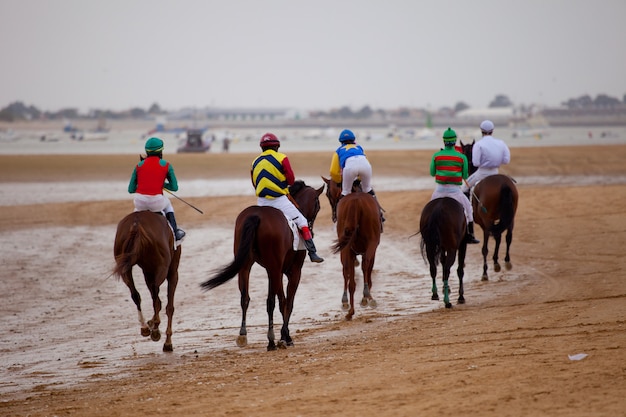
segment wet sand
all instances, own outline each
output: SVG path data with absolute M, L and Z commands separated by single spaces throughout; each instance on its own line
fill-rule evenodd
M 626 146 L 513 148 L 513 162 L 502 170 L 518 179 L 520 200 L 512 249 L 513 270 L 495 274 L 490 266 L 490 282 L 481 282 L 482 261 L 479 245 L 471 247 L 466 264 L 466 303 L 447 310 L 429 297 L 429 278 L 414 237 L 421 208 L 428 200 L 432 190 L 376 191 L 389 218 L 376 262 L 373 293 L 380 303 L 377 310 L 357 308 L 354 321 L 345 322 L 340 306 L 342 272 L 328 249 L 333 238 L 329 209 L 324 197 L 316 228 L 316 244 L 328 261 L 320 267 L 307 262 L 295 306 L 297 317 L 291 331 L 297 346 L 283 351 L 265 352 L 265 276 L 257 269 L 251 344 L 243 350 L 235 347 L 239 316 L 239 295 L 234 281 L 216 293 L 201 293 L 197 286 L 212 268 L 229 260 L 233 219 L 244 206 L 254 203 L 249 196 L 191 197 L 188 201 L 205 211 L 203 216 L 174 200 L 179 222 L 189 233 L 183 252 L 174 328 L 174 354 L 161 353 L 161 345 L 141 338 L 129 294 L 122 283 L 105 277 L 112 260 L 112 238 L 117 221 L 131 209 L 133 203 L 108 200 L 10 206 L 0 206 L 2 315 L 7 335 L 0 346 L 3 353 L 0 411 L 1 415 L 206 415 L 209 409 L 214 415 L 425 415 L 456 416 L 459 412 L 484 416 L 569 415 L 619 415 L 626 409 L 624 367 L 626 360 L 626 285 L 622 249 L 626 236 L 626 183 L 610 179 L 625 176 Z M 42 183 L 58 182 L 127 180 L 136 156 L 0 156 L 3 183 Z M 175 165 L 184 198 L 184 182 L 202 178 L 239 178 L 246 182 L 252 154 L 211 155 L 165 155 Z M 427 177 L 431 151 L 369 152 L 376 177 Z M 328 173 L 328 153 L 293 154 L 289 155 L 298 176 L 314 177 Z M 576 185 L 563 178 L 596 178 L 592 184 Z M 554 178 L 554 182 L 532 183 L 523 180 L 528 177 Z M 587 353 L 582 361 L 569 360 L 568 355 Z

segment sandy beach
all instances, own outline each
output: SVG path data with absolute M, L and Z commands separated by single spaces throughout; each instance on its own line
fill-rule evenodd
M 368 151 L 374 170 L 374 186 L 388 218 L 375 265 L 373 295 L 379 303 L 378 309 L 357 308 L 354 320 L 346 322 L 341 307 L 342 276 L 338 259 L 329 249 L 335 236 L 326 197 L 315 227 L 317 248 L 327 261 L 320 265 L 305 263 L 291 327 L 295 347 L 266 353 L 266 278 L 262 269 L 254 269 L 248 348 L 234 346 L 240 320 L 239 297 L 236 281 L 205 294 L 198 287 L 210 272 L 232 259 L 232 227 L 237 213 L 255 201 L 251 195 L 185 195 L 185 184 L 200 180 L 236 180 L 246 183 L 253 153 L 166 155 L 174 166 L 181 186 L 178 195 L 205 212 L 201 215 L 174 198 L 179 225 L 189 233 L 183 247 L 173 335 L 174 353 L 163 353 L 161 344 L 141 338 L 134 308 L 125 284 L 109 277 L 116 223 L 132 209 L 132 196 L 112 198 L 97 184 L 126 183 L 138 155 L 0 155 L 0 230 L 1 236 L 0 309 L 5 335 L 0 343 L 0 415 L 7 416 L 89 415 L 94 416 L 214 415 L 225 416 L 301 416 L 326 415 L 359 416 L 471 415 L 482 416 L 621 416 L 626 408 L 626 263 L 622 253 L 626 235 L 626 145 L 615 145 L 512 148 L 512 163 L 501 170 L 517 179 L 520 197 L 511 253 L 513 270 L 495 273 L 489 263 L 490 281 L 482 282 L 480 245 L 470 246 L 466 261 L 465 304 L 444 310 L 442 302 L 430 301 L 430 277 L 419 252 L 418 218 L 433 188 L 411 183 L 415 178 L 427 178 L 431 150 Z M 319 176 L 328 174 L 329 152 L 288 152 L 297 175 L 316 188 L 324 184 Z M 59 183 L 91 197 L 85 202 L 73 198 L 8 200 L 22 188 L 33 194 L 54 194 Z M 138 273 L 145 311 L 151 313 L 149 296 Z M 457 290 L 456 276 L 451 280 L 452 292 Z

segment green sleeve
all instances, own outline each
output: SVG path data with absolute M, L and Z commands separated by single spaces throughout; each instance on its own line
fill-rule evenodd
M 131 193 L 131 194 L 136 192 L 137 188 L 137 176 L 136 167 L 133 171 L 128 187 L 128 192 Z
M 436 154 L 432 157 L 430 165 L 430 174 L 431 176 L 435 176 L 436 172 L 435 159 Z
M 467 158 L 464 154 L 462 154 L 463 160 L 464 160 L 462 172 L 462 177 L 463 179 L 467 179 L 469 175 L 468 168 L 469 170 L 469 166 Z
M 171 191 L 178 191 L 178 185 L 173 166 L 169 163 L 168 173 L 166 177 L 167 182 L 165 182 L 163 187 L 168 190 Z

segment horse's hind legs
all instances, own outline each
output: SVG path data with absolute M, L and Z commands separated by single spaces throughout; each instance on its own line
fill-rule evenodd
M 348 300 L 347 290 L 344 290 L 342 297 L 342 310 L 346 311 L 350 309 L 350 304 Z
M 370 291 L 369 286 L 366 282 L 364 285 L 363 293 L 363 297 L 360 303 L 362 307 L 366 307 L 368 306 L 372 308 L 376 308 L 377 307 L 377 303 L 373 298 Z
M 512 264 L 510 261 L 510 252 L 509 254 L 510 247 L 512 240 L 512 231 L 513 230 L 509 229 L 506 236 L 506 246 L 505 263 L 505 267 L 508 271 L 512 269 Z

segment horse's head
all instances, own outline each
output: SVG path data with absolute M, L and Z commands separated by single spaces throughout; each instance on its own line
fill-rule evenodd
M 472 162 L 472 152 L 475 141 L 474 139 L 471 143 L 465 144 L 461 141 L 460 142 L 461 151 L 466 157 L 468 161 L 468 170 L 470 175 L 474 173 L 477 169 L 478 168 L 474 166 Z
M 333 181 L 322 176 L 322 178 L 326 184 L 326 195 L 328 199 L 329 203 L 331 207 L 332 213 L 331 217 L 333 222 L 336 222 L 336 208 L 342 189 L 341 184 Z
M 310 230 L 313 229 L 314 222 L 320 210 L 320 206 L 319 197 L 324 189 L 324 185 L 317 189 L 314 188 L 307 185 L 301 180 L 297 180 L 290 188 L 290 193 L 297 203 L 300 211 L 307 219 Z

